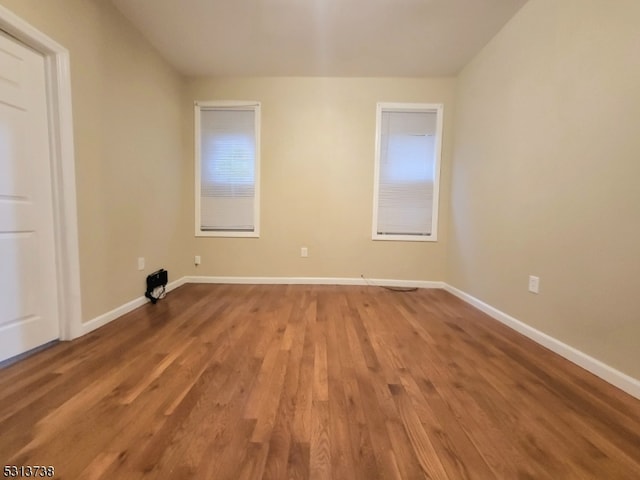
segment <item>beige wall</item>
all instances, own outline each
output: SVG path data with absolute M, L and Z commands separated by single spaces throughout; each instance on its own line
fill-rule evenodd
M 454 79 L 278 78 L 227 79 L 192 79 L 188 85 L 190 105 L 195 100 L 256 100 L 262 103 L 262 157 L 261 234 L 259 239 L 193 238 L 191 252 L 202 256 L 202 265 L 191 270 L 195 275 L 242 276 L 357 277 L 424 280 L 443 280 L 445 275 L 450 164 Z M 445 103 L 445 119 L 439 233 L 439 242 L 407 242 L 371 241 L 371 235 L 376 106 L 377 101 Z M 193 109 L 191 105 L 185 112 L 186 135 L 193 137 Z M 309 247 L 309 258 L 300 258 L 301 246 Z M 193 206 L 193 185 L 189 184 L 189 200 Z M 194 229 L 192 205 L 190 231 Z M 193 178 L 192 164 L 186 177 Z
M 348 277 L 443 280 L 618 369 L 640 379 L 640 313 L 635 301 L 640 270 L 640 174 L 638 126 L 640 122 L 640 3 L 634 0 L 531 0 L 456 79 L 263 78 L 182 80 L 106 0 L 0 0 L 2 4 L 68 48 L 71 55 L 83 312 L 86 321 L 142 295 L 145 275 L 158 267 L 168 268 L 172 280 L 186 275 Z M 373 242 L 370 238 L 376 101 L 445 103 L 445 121 L 438 243 Z M 245 99 L 262 101 L 262 233 L 259 239 L 194 238 L 193 100 Z M 541 293 L 537 296 L 526 292 L 528 274 L 541 276 Z M 136 257 L 145 255 L 148 267 L 144 273 L 136 270 Z M 194 254 L 202 255 L 203 264 L 196 268 L 192 263 Z M 300 246 L 309 247 L 309 258 L 299 258 Z
M 182 277 L 190 261 L 182 249 L 189 238 L 190 224 L 185 222 L 182 186 L 184 149 L 182 131 L 183 81 L 106 0 L 0 0 L 3 5 L 70 50 L 72 83 L 83 316 L 84 322 L 144 294 L 145 276 L 154 269 L 165 266 L 173 279 Z M 137 256 L 146 256 L 147 268 L 145 272 L 137 272 Z
M 640 378 L 640 309 L 638 305 L 640 265 L 640 40 L 640 3 L 635 0 L 531 0 L 490 44 L 466 67 L 458 79 L 452 186 L 451 226 L 448 279 L 451 284 L 580 350 L 636 378 Z M 526 292 L 529 273 L 541 277 L 541 291 L 538 296 Z

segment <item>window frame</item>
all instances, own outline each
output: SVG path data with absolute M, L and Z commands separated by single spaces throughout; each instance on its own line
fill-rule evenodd
M 261 103 L 257 101 L 194 101 L 194 108 L 195 166 L 195 237 L 201 237 L 256 238 L 260 238 L 260 159 Z M 254 175 L 254 231 L 220 230 L 213 231 L 201 229 L 201 172 L 202 168 L 201 149 L 201 110 L 213 107 L 223 109 L 239 109 L 246 110 L 250 107 L 254 112 L 255 142 Z
M 393 241 L 432 242 L 438 241 L 438 220 L 442 140 L 444 107 L 443 103 L 412 103 L 378 102 L 376 108 L 375 160 L 374 174 L 373 210 L 372 233 L 372 240 Z M 436 113 L 436 128 L 434 142 L 434 177 L 432 209 L 431 235 L 414 235 L 400 234 L 378 233 L 379 188 L 380 174 L 380 162 L 382 138 L 382 112 L 419 112 Z

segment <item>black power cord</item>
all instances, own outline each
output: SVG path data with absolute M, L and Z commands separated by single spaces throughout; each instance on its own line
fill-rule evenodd
M 371 281 L 367 279 L 364 275 L 365 274 L 361 274 L 361 277 L 365 282 L 368 286 L 373 286 L 386 289 L 387 290 L 394 292 L 404 293 L 407 292 L 413 292 L 418 290 L 418 288 L 416 287 L 394 287 L 388 286 L 378 285 Z
M 164 284 L 163 286 L 162 284 L 160 293 L 155 296 L 153 295 L 157 289 L 157 288 L 152 291 L 149 291 L 145 292 L 145 297 L 149 299 L 153 305 L 154 304 L 157 303 L 158 300 L 165 297 L 166 295 L 166 288 Z

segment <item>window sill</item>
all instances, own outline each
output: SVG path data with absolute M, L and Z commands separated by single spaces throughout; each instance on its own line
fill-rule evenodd
M 204 231 L 198 230 L 194 233 L 196 237 L 211 237 L 234 238 L 259 238 L 259 232 L 248 232 L 226 231 Z
M 383 234 L 375 234 L 371 237 L 373 241 L 392 241 L 415 242 L 437 242 L 437 236 L 433 235 L 426 236 L 418 235 L 405 235 Z

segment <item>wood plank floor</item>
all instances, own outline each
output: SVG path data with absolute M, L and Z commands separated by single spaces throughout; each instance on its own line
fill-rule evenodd
M 378 479 L 640 479 L 640 402 L 491 319 L 446 292 L 432 289 L 399 294 L 378 287 L 239 285 L 185 285 L 154 306 L 149 304 L 76 341 L 59 344 L 0 371 L 0 458 L 4 465 L 53 465 L 58 479 Z

